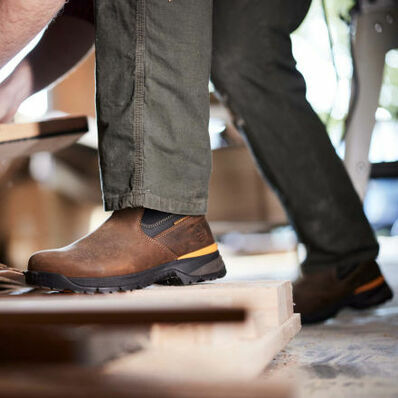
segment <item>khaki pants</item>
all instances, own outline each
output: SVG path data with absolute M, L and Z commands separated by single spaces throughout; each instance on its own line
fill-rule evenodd
M 322 266 L 348 266 L 375 258 L 378 252 L 378 246 L 358 198 L 340 160 L 333 149 L 324 127 L 305 99 L 305 82 L 296 68 L 291 48 L 290 33 L 298 27 L 308 10 L 311 0 L 187 0 L 96 0 L 97 113 L 98 117 L 101 173 L 105 208 L 111 210 L 140 206 L 181 214 L 202 214 L 206 212 L 208 182 L 211 166 L 208 130 L 209 105 L 208 84 L 209 76 L 239 121 L 239 127 L 245 135 L 260 168 L 281 197 L 301 241 L 307 246 L 307 257 L 303 265 L 305 271 L 315 270 Z

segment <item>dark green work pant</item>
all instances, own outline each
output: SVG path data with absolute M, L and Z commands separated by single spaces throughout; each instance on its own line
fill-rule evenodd
M 110 210 L 141 206 L 169 212 L 194 215 L 206 213 L 208 182 L 211 166 L 208 130 L 209 105 L 208 84 L 210 70 L 213 83 L 235 115 L 261 170 L 279 194 L 300 239 L 307 247 L 307 257 L 303 265 L 304 271 L 311 271 L 321 266 L 349 265 L 376 258 L 378 246 L 352 185 L 330 142 L 324 127 L 305 99 L 305 82 L 296 68 L 291 48 L 290 33 L 298 27 L 308 10 L 310 0 L 190 0 L 96 0 L 97 106 L 101 171 L 105 209 Z

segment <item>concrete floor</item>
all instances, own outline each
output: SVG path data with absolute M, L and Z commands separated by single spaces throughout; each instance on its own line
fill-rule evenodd
M 264 373 L 263 378 L 291 380 L 297 384 L 301 396 L 332 397 L 378 397 L 398 397 L 398 237 L 393 238 L 380 238 L 381 248 L 379 260 L 385 276 L 396 295 L 393 300 L 378 308 L 359 312 L 358 311 L 344 310 L 334 319 L 320 325 L 304 327 L 297 337 L 274 360 Z M 296 253 L 243 256 L 238 256 L 230 253 L 225 249 L 221 248 L 229 272 L 228 279 L 294 279 L 297 274 L 297 257 Z

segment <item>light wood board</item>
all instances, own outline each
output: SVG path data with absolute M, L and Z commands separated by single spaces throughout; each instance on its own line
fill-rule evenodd
M 51 295 L 25 298 L 21 297 L 0 299 L 0 324 L 13 325 L 21 330 L 25 325 L 42 327 L 47 323 L 61 325 L 88 325 L 93 323 L 103 326 L 129 327 L 132 335 L 125 334 L 127 343 L 134 347 L 132 336 L 137 333 L 137 326 L 146 325 L 144 340 L 139 340 L 140 351 L 130 354 L 122 349 L 120 353 L 128 354 L 106 366 L 108 374 L 133 374 L 143 378 L 150 377 L 159 380 L 181 380 L 200 381 L 204 377 L 208 380 L 248 380 L 258 376 L 274 357 L 300 331 L 300 316 L 293 313 L 292 290 L 290 282 L 260 281 L 235 283 L 209 283 L 179 287 L 159 286 L 131 292 L 108 295 Z M 104 341 L 104 333 L 100 330 L 100 338 L 93 336 L 93 341 Z M 81 358 L 81 363 L 93 363 L 91 358 Z M 82 334 L 87 343 L 89 336 Z M 104 356 L 87 353 L 99 358 Z
M 83 116 L 77 116 L 73 117 L 65 117 L 30 123 L 0 124 L 0 159 L 4 160 L 11 159 L 23 156 L 28 156 L 34 153 L 43 151 L 54 152 L 76 142 L 82 135 L 88 131 L 88 124 L 87 117 Z
M 123 398 L 139 397 L 154 398 L 278 398 L 293 398 L 293 387 L 287 383 L 279 384 L 258 379 L 245 382 L 239 380 L 223 382 L 202 380 L 198 382 L 187 382 L 183 380 L 166 382 L 158 381 L 151 377 L 143 378 L 130 374 L 106 374 L 106 370 L 99 368 L 88 368 L 65 366 L 24 366 L 20 365 L 16 367 L 8 367 L 0 369 L 0 389 L 2 397 L 23 398 L 71 398 L 85 398 L 89 397 L 104 398 L 114 397 Z
M 188 344 L 182 340 L 179 344 L 176 340 L 177 334 L 173 336 L 168 345 L 163 344 L 160 348 L 156 342 L 146 349 L 110 362 L 106 367 L 107 373 L 112 374 L 132 374 L 143 379 L 148 378 L 158 381 L 175 381 L 188 380 L 192 382 L 198 382 L 202 380 L 215 381 L 251 380 L 259 376 L 276 355 L 281 351 L 300 330 L 300 314 L 294 314 L 280 326 L 263 331 L 262 335 L 255 338 L 242 338 L 237 335 L 225 334 L 223 342 L 209 343 L 204 339 L 197 338 L 195 343 Z M 183 340 L 187 329 L 181 335 Z M 166 344 L 166 335 L 163 340 Z
M 155 302 L 136 300 L 132 297 L 122 293 L 111 296 L 101 295 L 94 296 L 76 295 L 61 295 L 2 297 L 0 301 L 0 328 L 5 325 L 13 325 L 13 327 L 55 325 L 91 325 L 95 324 L 103 326 L 127 326 L 160 323 L 182 323 L 187 322 L 214 323 L 221 322 L 225 323 L 245 321 L 247 311 L 241 306 L 232 307 L 204 305 L 190 302 L 186 303 L 182 302 L 171 304 L 159 301 Z
M 289 342 L 301 330 L 300 315 L 293 313 L 292 289 L 290 281 L 260 281 L 258 282 L 224 283 L 213 283 L 182 287 L 160 287 L 131 293 L 133 300 L 158 301 L 170 305 L 177 302 L 200 303 L 204 305 L 223 305 L 227 307 L 242 306 L 248 311 L 246 323 L 240 324 L 203 324 L 197 323 L 174 325 L 154 324 L 150 331 L 150 345 L 143 351 L 120 359 L 109 365 L 109 371 L 123 372 L 123 369 L 144 378 L 150 376 L 164 380 L 172 380 L 187 379 L 200 382 L 204 377 L 208 380 L 248 380 L 258 376 L 270 362 Z

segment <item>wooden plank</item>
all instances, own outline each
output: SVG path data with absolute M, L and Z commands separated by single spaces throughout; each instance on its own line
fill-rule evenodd
M 78 133 L 76 134 L 70 134 L 63 136 L 55 136 L 39 138 L 33 138 L 25 140 L 6 142 L 0 144 L 0 159 L 4 160 L 8 160 L 20 157 L 25 157 L 38 152 L 55 152 L 76 142 L 82 135 L 82 133 Z
M 76 301 L 76 296 L 55 297 L 48 295 L 44 297 L 31 297 L 27 298 L 21 297 L 3 297 L 0 302 L 0 325 L 22 326 L 27 325 L 88 325 L 92 324 L 109 325 L 138 325 L 158 323 L 180 323 L 191 322 L 210 323 L 221 322 L 225 323 L 234 322 L 241 322 L 245 320 L 246 312 L 244 308 L 238 307 L 213 306 L 189 303 L 180 303 L 171 306 L 163 302 L 151 303 L 138 302 L 117 299 L 109 300 L 105 295 L 103 298 L 79 296 Z
M 107 365 L 106 369 L 108 374 L 128 372 L 140 378 L 151 378 L 155 380 L 169 381 L 188 380 L 192 382 L 204 380 L 212 381 L 241 380 L 249 380 L 258 376 L 272 360 L 289 342 L 299 331 L 301 327 L 299 314 L 294 314 L 280 326 L 270 328 L 261 335 L 255 338 L 231 338 L 225 335 L 223 341 L 217 339 L 217 343 L 209 344 L 207 339 L 198 339 L 194 342 L 187 343 L 187 339 L 184 339 L 184 333 L 190 333 L 187 329 L 181 331 L 180 335 L 181 339 L 178 343 L 176 334 L 169 335 L 170 339 L 168 343 L 165 334 L 162 346 L 156 345 L 131 355 L 126 356 L 111 362 Z
M 215 283 L 207 283 L 190 286 L 158 286 L 147 289 L 139 290 L 128 293 L 135 302 L 162 302 L 171 305 L 177 303 L 194 303 L 206 305 L 240 306 L 246 308 L 249 312 L 248 316 L 252 322 L 256 324 L 256 328 L 266 328 L 280 325 L 292 316 L 293 312 L 293 308 L 292 287 L 290 281 L 271 281 L 227 282 L 219 281 Z
M 166 366 L 168 377 L 192 377 L 203 374 L 205 368 L 209 378 L 248 378 L 256 376 L 300 329 L 299 316 L 293 314 L 291 283 L 283 281 L 260 281 L 235 283 L 209 283 L 183 287 L 154 287 L 127 293 L 108 295 L 54 295 L 0 299 L 0 325 L 11 325 L 18 330 L 35 325 L 78 325 L 97 324 L 103 326 L 134 326 L 128 330 L 134 334 L 137 325 L 147 325 L 147 335 L 141 351 L 135 354 L 125 366 L 143 376 L 158 372 L 160 378 Z M 76 340 L 76 347 L 81 347 L 81 339 L 88 343 L 91 339 L 87 336 Z M 90 363 L 88 356 L 96 358 L 94 351 L 83 359 Z M 245 322 L 236 322 L 243 319 L 236 316 L 247 314 Z M 73 348 L 66 340 L 68 351 Z M 10 330 L 3 327 L 3 334 Z M 132 338 L 127 334 L 127 342 Z M 0 326 L 0 342 L 2 330 Z M 51 333 L 49 328 L 45 334 Z
M 292 288 L 291 283 L 286 281 L 254 281 L 256 282 L 224 283 L 213 283 L 184 287 L 160 287 L 131 293 L 132 299 L 155 300 L 170 304 L 177 302 L 192 302 L 210 305 L 243 306 L 248 312 L 246 323 L 237 325 L 188 323 L 179 325 L 155 324 L 150 331 L 150 347 L 129 359 L 128 368 L 140 376 L 156 375 L 160 378 L 175 379 L 182 378 L 199 381 L 203 376 L 210 380 L 230 379 L 249 379 L 257 376 L 300 330 L 300 316 L 293 313 Z M 164 371 L 167 367 L 166 376 Z
M 97 397 L 106 398 L 113 397 L 128 398 L 132 397 L 149 398 L 169 397 L 178 398 L 278 398 L 291 398 L 295 395 L 293 386 L 287 381 L 281 384 L 275 382 L 271 383 L 261 379 L 244 382 L 237 380 L 224 382 L 207 380 L 203 379 L 198 382 L 191 382 L 183 379 L 166 381 L 159 381 L 151 377 L 145 378 L 138 377 L 126 369 L 120 373 L 107 374 L 107 368 L 87 368 L 67 366 L 24 366 L 20 363 L 16 367 L 3 367 L 0 372 L 0 389 L 2 397 L 30 398 L 34 397 L 47 398 L 68 398 L 72 397 L 76 398 Z
M 0 143 L 11 142 L 9 141 L 25 140 L 31 138 L 37 138 L 54 135 L 60 135 L 82 133 L 88 131 L 88 124 L 87 117 L 83 116 L 75 116 L 73 117 L 61 117 L 42 121 L 26 123 L 18 123 L 0 124 Z
M 83 116 L 77 117 L 66 117 L 37 122 L 27 123 L 5 124 L 0 124 L 0 160 L 11 159 L 23 156 L 28 156 L 34 153 L 44 151 L 53 152 L 70 145 L 77 141 L 84 133 L 88 131 L 88 123 L 87 118 Z
M 171 304 L 178 302 L 193 302 L 208 305 L 244 306 L 248 312 L 246 323 L 237 325 L 188 323 L 171 325 L 163 324 L 154 324 L 150 330 L 150 343 L 146 349 L 134 355 L 123 358 L 109 366 L 110 372 L 115 367 L 119 372 L 124 367 L 140 377 L 150 377 L 171 380 L 186 379 L 200 381 L 203 377 L 209 380 L 220 380 L 249 379 L 258 375 L 274 357 L 300 330 L 300 316 L 293 313 L 292 290 L 290 281 L 258 281 L 256 282 L 226 283 L 213 283 L 184 287 L 161 287 L 130 293 L 132 300 L 156 301 Z
M 22 297 L 6 297 L 0 301 L 0 319 L 5 319 L 19 314 L 28 317 L 34 313 L 38 317 L 41 313 L 54 317 L 58 314 L 87 314 L 122 313 L 132 311 L 156 309 L 165 310 L 173 308 L 183 310 L 185 308 L 198 310 L 202 309 L 217 311 L 222 310 L 226 314 L 231 310 L 232 320 L 242 321 L 242 312 L 238 313 L 233 312 L 248 309 L 258 328 L 259 327 L 271 327 L 280 325 L 290 317 L 293 312 L 291 283 L 287 281 L 257 281 L 253 282 L 229 283 L 209 283 L 187 286 L 155 286 L 127 293 L 118 293 L 110 295 L 52 295 L 48 297 L 39 296 L 26 298 Z M 261 311 L 261 319 L 256 320 L 256 311 Z
M 142 345 L 148 337 L 148 327 L 137 327 L 107 328 L 95 326 L 31 326 L 17 327 L 6 325 L 0 327 L 0 365 L 19 363 L 52 364 L 98 365 L 116 357 L 142 349 Z
M 19 361 L 46 362 L 69 362 L 83 364 L 98 364 L 117 355 L 126 354 L 134 349 L 141 348 L 141 344 L 150 345 L 151 328 L 153 324 L 160 325 L 164 323 L 170 324 L 198 323 L 202 325 L 210 324 L 234 325 L 245 321 L 246 311 L 243 307 L 212 306 L 195 303 L 178 303 L 171 305 L 157 301 L 148 302 L 132 299 L 132 295 L 121 294 L 91 296 L 83 295 L 60 295 L 5 297 L 0 300 L 0 363 Z M 143 326 L 145 331 L 144 342 L 142 334 Z

